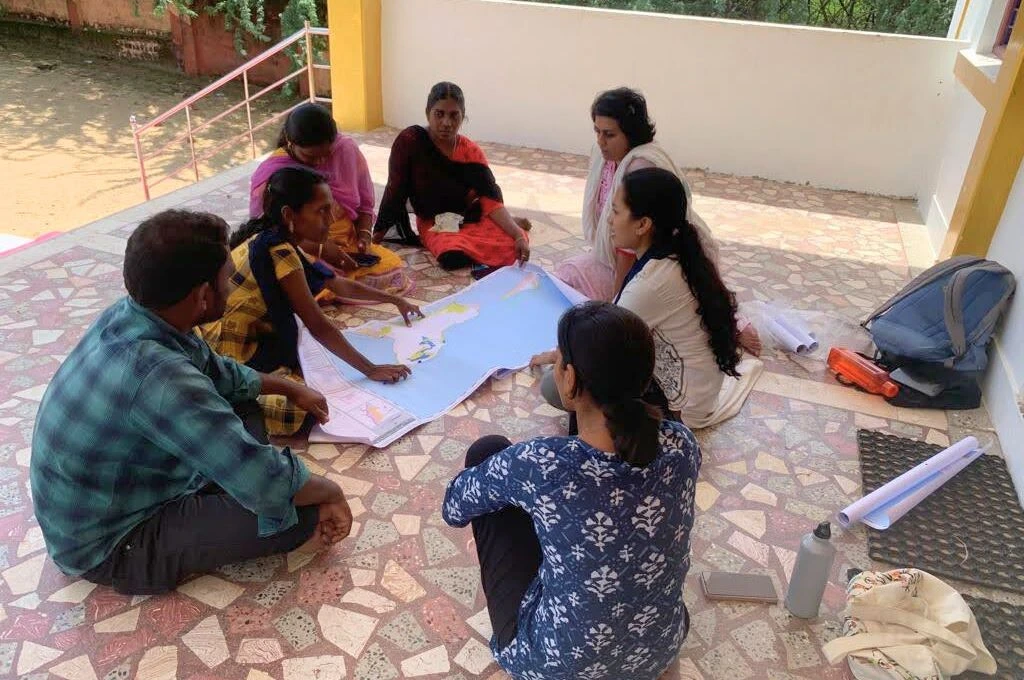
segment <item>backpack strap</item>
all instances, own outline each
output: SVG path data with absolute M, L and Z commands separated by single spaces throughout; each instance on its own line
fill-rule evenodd
M 990 272 L 1001 275 L 1009 273 L 1004 267 L 996 262 L 982 260 L 974 264 L 963 267 L 955 272 L 944 289 L 945 294 L 944 317 L 955 355 L 944 362 L 947 368 L 952 368 L 954 364 L 966 354 L 968 347 L 968 340 L 963 318 L 963 299 L 966 286 L 971 275 L 978 272 Z M 983 328 L 987 324 L 994 324 L 1001 314 L 1006 303 L 1015 288 L 1015 283 L 997 304 L 993 306 L 979 324 L 979 328 Z
M 993 262 L 996 266 L 993 270 L 1000 274 L 1003 278 L 1007 279 L 1009 284 L 1001 299 L 997 302 L 981 320 L 972 336 L 968 338 L 968 342 L 973 343 L 977 338 L 991 331 L 1001 316 L 1005 311 L 1007 305 L 1015 293 L 1016 285 L 1016 279 L 1012 272 Z
M 869 324 L 882 315 L 911 293 L 962 268 L 971 266 L 985 261 L 981 258 L 969 255 L 961 255 L 949 259 L 934 266 L 923 272 L 909 282 L 906 286 L 873 312 L 862 322 L 861 326 L 867 328 Z

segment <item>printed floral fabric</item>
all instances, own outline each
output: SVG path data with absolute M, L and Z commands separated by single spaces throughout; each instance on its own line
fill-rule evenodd
M 849 582 L 847 590 L 848 596 L 851 600 L 877 586 L 899 583 L 910 597 L 915 597 L 922 577 L 920 571 L 907 569 L 898 569 L 885 572 L 862 572 Z M 899 680 L 942 680 L 934 675 L 924 678 L 919 678 L 896 663 L 881 650 L 875 650 L 869 658 L 856 658 L 855 663 L 875 666 L 882 673 Z M 859 618 L 845 617 L 843 627 L 843 636 L 849 636 L 871 632 Z
M 474 468 L 467 469 L 450 483 L 443 506 L 444 519 L 450 524 L 463 527 L 475 518 L 514 505 L 531 515 L 544 556 L 538 576 L 525 595 L 520 611 L 517 637 L 504 649 L 491 648 L 500 664 L 517 680 L 540 680 L 622 678 L 654 680 L 674 660 L 687 631 L 682 592 L 690 561 L 690 533 L 694 517 L 694 492 L 702 455 L 692 433 L 682 424 L 665 421 L 660 429 L 660 454 L 645 468 L 634 467 L 575 438 L 538 438 L 512 446 Z

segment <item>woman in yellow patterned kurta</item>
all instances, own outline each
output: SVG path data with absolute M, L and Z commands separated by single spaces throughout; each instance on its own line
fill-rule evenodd
M 329 187 L 318 173 L 304 168 L 285 168 L 272 174 L 264 190 L 264 214 L 259 218 L 248 222 L 231 236 L 232 258 L 235 267 L 225 313 L 221 320 L 202 327 L 200 333 L 214 351 L 233 358 L 263 372 L 277 372 L 293 380 L 302 381 L 297 358 L 298 331 L 294 316 L 298 315 L 307 329 L 322 345 L 371 379 L 382 382 L 396 382 L 410 374 L 406 365 L 374 365 L 350 345 L 317 305 L 313 296 L 326 289 L 340 297 L 395 303 L 407 323 L 420 313 L 417 307 L 400 298 L 339 276 L 329 269 L 310 264 L 297 246 L 304 241 L 323 242 L 328 236 L 332 201 Z M 280 396 L 260 397 L 265 410 L 268 432 L 273 435 L 290 435 L 299 430 L 307 414 Z

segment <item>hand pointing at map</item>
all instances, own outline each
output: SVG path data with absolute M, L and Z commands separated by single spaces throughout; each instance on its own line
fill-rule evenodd
M 397 307 L 405 322 L 406 326 L 412 326 L 412 321 L 416 318 L 426 318 L 419 308 L 419 307 L 401 298 L 397 298 L 394 303 Z
M 406 378 L 411 374 L 411 370 L 406 365 L 374 365 L 364 374 L 372 381 L 386 383 L 396 383 Z
M 522 266 L 528 262 L 530 258 L 530 249 L 528 240 L 523 236 L 516 239 L 515 244 L 516 259 L 518 264 Z

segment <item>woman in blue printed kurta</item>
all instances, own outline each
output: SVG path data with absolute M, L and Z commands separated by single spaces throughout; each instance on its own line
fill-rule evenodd
M 579 416 L 579 437 L 536 438 L 513 446 L 503 437 L 486 437 L 469 448 L 466 470 L 450 483 L 443 506 L 444 520 L 457 527 L 472 523 L 494 634 L 490 645 L 497 660 L 516 680 L 623 679 L 654 680 L 672 663 L 688 630 L 689 618 L 682 600 L 683 582 L 688 569 L 695 485 L 702 455 L 691 432 L 681 423 L 663 421 L 641 398 L 652 377 L 654 362 L 653 340 L 645 323 L 627 309 L 593 301 L 567 311 L 559 323 L 555 378 L 564 403 Z

